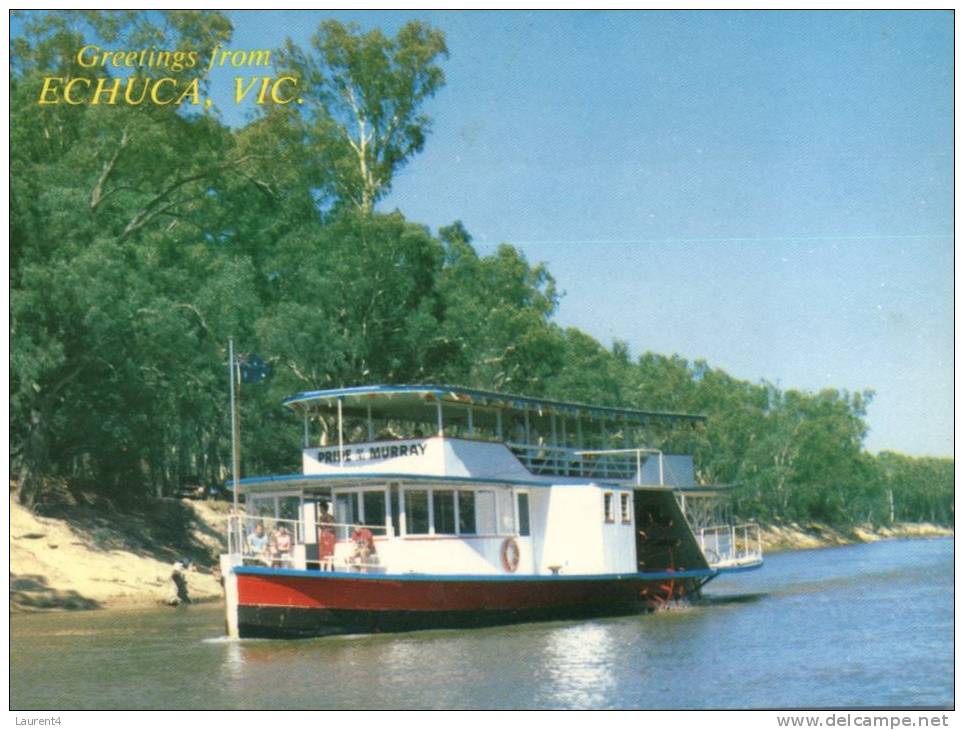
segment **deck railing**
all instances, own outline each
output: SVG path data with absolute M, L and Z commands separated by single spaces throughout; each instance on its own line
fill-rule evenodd
M 725 567 L 756 563 L 762 561 L 762 546 L 759 526 L 751 523 L 739 525 L 725 525 L 699 528 L 696 532 L 697 539 L 710 567 Z
M 658 450 L 645 448 L 604 450 L 586 450 L 544 445 L 536 445 L 510 442 L 505 444 L 533 474 L 571 476 L 623 480 L 633 480 L 639 484 L 641 480 L 642 465 L 646 458 L 654 455 L 662 461 L 662 455 Z
M 655 460 L 656 467 L 648 474 L 649 484 L 663 484 L 664 456 L 660 450 L 646 447 L 639 447 L 616 449 L 588 449 L 537 443 L 505 441 L 505 445 L 531 473 L 538 475 L 549 475 L 633 481 L 638 485 L 643 483 L 643 472 L 650 459 Z M 378 450 L 383 454 L 396 449 L 398 454 L 391 452 L 393 457 L 407 455 L 400 450 L 410 448 L 409 439 L 346 443 L 342 449 L 362 454 Z M 338 448 L 328 446 L 321 449 L 325 454 L 324 465 L 328 467 L 341 465 Z M 316 447 L 307 447 L 305 451 L 306 462 L 322 460 Z M 344 463 L 353 466 L 358 463 L 356 459 Z
M 387 530 L 386 525 L 371 525 L 340 523 L 319 523 L 315 525 L 315 534 L 306 539 L 303 521 L 256 515 L 231 515 L 228 519 L 228 552 L 240 559 L 241 564 L 282 568 L 335 570 L 335 546 L 340 543 L 351 545 L 341 552 L 341 562 L 344 568 L 369 571 L 380 569 L 377 553 L 363 554 L 354 547 L 366 529 L 372 538 L 386 536 Z M 257 535 L 257 525 L 263 527 L 263 538 Z M 282 527 L 290 539 L 283 537 Z M 332 535 L 326 540 L 325 533 Z M 327 552 L 322 542 L 327 544 Z

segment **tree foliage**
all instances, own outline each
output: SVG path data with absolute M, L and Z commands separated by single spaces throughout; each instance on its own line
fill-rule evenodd
M 392 178 L 412 157 L 423 149 L 431 124 L 430 118 L 421 111 L 421 105 L 444 85 L 444 73 L 436 61 L 448 55 L 443 33 L 423 23 L 413 21 L 404 25 L 395 38 L 388 38 L 379 29 L 363 33 L 357 25 L 330 20 L 322 23 L 311 39 L 311 52 L 306 52 L 289 41 L 284 52 L 284 68 L 301 79 L 302 96 L 306 102 L 306 132 L 311 144 L 320 151 L 319 162 L 333 177 L 337 199 L 351 204 L 362 212 L 370 212 L 376 202 L 390 190 Z
M 398 170 L 422 149 L 429 124 L 420 107 L 443 83 L 444 37 L 426 25 L 406 24 L 394 39 L 334 23 L 323 23 L 308 53 L 289 45 L 287 62 L 310 80 L 308 115 L 274 106 L 240 129 L 229 129 L 213 115 L 168 107 L 34 104 L 44 74 L 84 75 L 73 54 L 89 38 L 172 48 L 208 47 L 229 40 L 231 24 L 218 12 L 29 13 L 11 47 L 10 350 L 10 435 L 13 465 L 24 503 L 43 505 L 52 477 L 111 496 L 171 493 L 187 474 L 214 481 L 226 478 L 230 464 L 226 342 L 232 336 L 243 352 L 257 351 L 274 365 L 273 379 L 240 391 L 245 474 L 297 468 L 300 427 L 277 406 L 281 398 L 296 391 L 357 384 L 439 382 L 609 405 L 707 414 L 704 426 L 649 434 L 655 447 L 694 452 L 701 481 L 733 485 L 734 507 L 744 517 L 829 521 L 953 520 L 953 462 L 948 459 L 916 459 L 888 452 L 873 457 L 863 450 L 869 394 L 831 390 L 809 393 L 739 380 L 705 362 L 647 352 L 634 359 L 624 342 L 605 347 L 586 333 L 554 323 L 559 295 L 550 272 L 507 243 L 482 256 L 459 221 L 434 233 L 400 214 L 373 212 Z

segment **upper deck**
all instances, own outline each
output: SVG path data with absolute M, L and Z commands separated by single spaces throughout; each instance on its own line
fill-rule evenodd
M 682 488 L 694 486 L 692 458 L 642 446 L 667 428 L 697 424 L 705 418 L 699 415 L 635 410 L 525 397 L 451 386 L 413 385 L 405 386 L 367 386 L 301 393 L 285 400 L 285 404 L 304 418 L 303 472 L 310 475 L 413 474 L 505 480 L 551 480 L 555 482 L 597 480 Z

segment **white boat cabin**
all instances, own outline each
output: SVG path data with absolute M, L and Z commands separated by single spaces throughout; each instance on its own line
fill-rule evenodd
M 238 486 L 245 499 L 245 515 L 233 525 L 230 550 L 247 564 L 262 564 L 281 569 L 465 575 L 571 575 L 635 573 L 659 558 L 652 539 L 649 554 L 639 535 L 673 532 L 677 553 L 669 559 L 678 567 L 706 567 L 705 544 L 682 517 L 680 494 L 707 494 L 695 485 L 692 457 L 639 446 L 667 431 L 699 423 L 699 416 L 610 408 L 519 397 L 461 388 L 428 386 L 373 386 L 303 393 L 284 401 L 304 422 L 303 467 L 301 474 L 243 479 Z M 760 547 L 746 531 L 726 537 L 726 559 L 744 559 Z M 717 554 L 722 548 L 719 537 L 714 535 Z

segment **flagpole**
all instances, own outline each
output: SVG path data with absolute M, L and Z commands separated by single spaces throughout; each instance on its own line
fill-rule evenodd
M 233 490 L 233 508 L 236 515 L 239 511 L 239 483 L 238 479 L 239 465 L 238 423 L 235 395 L 235 386 L 236 372 L 233 339 L 229 338 L 229 372 L 230 396 L 232 447 L 232 468 Z

